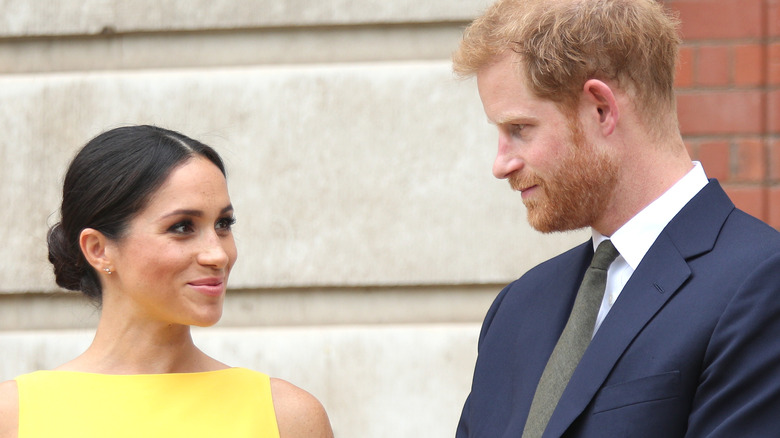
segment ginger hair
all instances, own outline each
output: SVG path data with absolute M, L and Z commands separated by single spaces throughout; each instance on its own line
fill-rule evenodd
M 539 97 L 554 101 L 565 114 L 573 115 L 585 82 L 590 79 L 609 81 L 631 96 L 642 121 L 653 131 L 673 120 L 676 128 L 676 114 L 673 84 L 679 44 L 678 21 L 656 0 L 499 0 L 466 29 L 461 44 L 453 56 L 453 69 L 461 77 L 473 76 L 509 50 L 517 54 L 519 74 L 523 75 L 531 91 Z

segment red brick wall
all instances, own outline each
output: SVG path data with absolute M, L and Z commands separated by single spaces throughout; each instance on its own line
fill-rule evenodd
M 718 178 L 737 206 L 780 229 L 780 0 L 665 0 L 665 4 L 679 14 L 683 39 L 676 83 L 680 124 L 683 135 L 693 158 L 701 161 L 708 176 Z

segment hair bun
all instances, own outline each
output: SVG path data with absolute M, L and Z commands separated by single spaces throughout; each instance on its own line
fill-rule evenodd
M 48 252 L 48 259 L 53 265 L 56 283 L 67 290 L 80 291 L 90 296 L 94 296 L 98 292 L 94 290 L 94 276 L 91 269 L 84 260 L 79 247 L 73 242 L 69 242 L 60 222 L 49 228 L 47 236 Z

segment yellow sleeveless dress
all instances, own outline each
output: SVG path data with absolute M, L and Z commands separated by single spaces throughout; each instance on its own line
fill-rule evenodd
M 110 375 L 63 371 L 39 371 L 16 377 L 19 393 L 19 438 L 139 438 L 196 438 L 200 437 L 249 438 L 280 438 L 270 391 L 270 380 L 267 375 L 243 368 L 231 368 L 223 370 L 195 373 L 140 375 Z

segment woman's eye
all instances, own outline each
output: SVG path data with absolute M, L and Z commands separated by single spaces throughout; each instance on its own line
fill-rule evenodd
M 191 221 L 183 221 L 175 224 L 169 228 L 169 231 L 180 234 L 185 234 L 193 231 L 194 229 L 193 225 Z
M 236 219 L 233 217 L 226 217 L 221 219 L 217 222 L 216 227 L 219 230 L 231 230 L 233 226 L 236 222 Z

